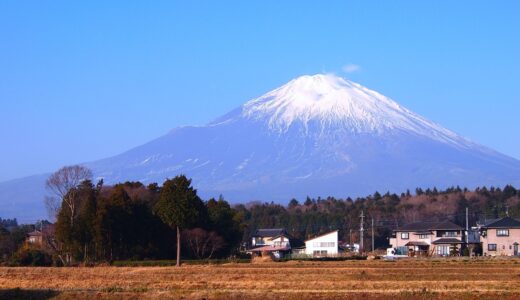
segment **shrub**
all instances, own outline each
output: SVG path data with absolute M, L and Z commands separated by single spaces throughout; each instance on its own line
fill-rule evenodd
M 37 249 L 21 249 L 15 253 L 11 259 L 11 264 L 15 266 L 51 266 L 53 261 L 50 255 L 44 251 Z

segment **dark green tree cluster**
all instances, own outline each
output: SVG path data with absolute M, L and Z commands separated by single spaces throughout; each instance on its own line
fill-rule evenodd
M 83 262 L 107 261 L 133 259 L 162 259 L 176 257 L 179 265 L 181 256 L 188 257 L 198 257 L 202 254 L 210 253 L 214 257 L 228 256 L 237 250 L 242 236 L 242 220 L 239 213 L 228 204 L 224 199 L 204 201 L 199 198 L 196 191 L 191 185 L 191 180 L 182 175 L 165 181 L 161 188 L 156 184 L 151 184 L 146 187 L 138 182 L 128 182 L 111 186 L 103 186 L 102 182 L 94 186 L 91 181 L 85 180 L 68 192 L 75 196 L 67 195 L 69 201 L 63 201 L 55 226 L 55 236 L 58 254 L 64 264 Z M 201 244 L 212 251 L 196 251 Z M 70 210 L 70 198 L 74 199 L 75 210 Z M 184 235 L 186 240 L 193 242 L 185 246 L 181 243 Z M 196 234 L 198 239 L 190 239 L 191 233 Z M 195 227 L 199 230 L 191 232 Z
M 152 213 L 152 205 L 155 195 L 143 186 L 130 182 L 109 187 L 104 187 L 101 183 L 95 186 L 87 179 L 74 190 L 77 207 L 73 216 L 64 201 L 58 214 L 55 226 L 55 236 L 60 254 L 66 264 L 81 261 L 86 263 L 99 260 L 109 261 L 120 259 L 135 259 L 168 257 L 174 236 L 170 229 L 162 223 L 160 219 Z

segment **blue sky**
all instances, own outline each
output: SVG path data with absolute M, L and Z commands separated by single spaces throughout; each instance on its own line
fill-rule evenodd
M 516 1 L 355 1 L 257 1 L 255 5 L 248 1 L 0 1 L 0 181 L 50 171 L 63 165 L 94 160 L 114 155 L 155 138 L 180 125 L 200 125 L 300 75 L 327 72 L 338 74 L 385 94 L 410 109 L 466 137 L 516 158 L 520 158 L 519 122 L 520 54 L 520 2 Z

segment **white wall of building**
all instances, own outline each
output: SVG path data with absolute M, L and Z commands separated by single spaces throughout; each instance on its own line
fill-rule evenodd
M 305 241 L 306 248 L 305 250 L 305 254 L 310 255 L 317 257 L 324 256 L 336 256 L 338 253 L 338 231 L 334 231 L 329 233 L 328 233 L 309 240 Z

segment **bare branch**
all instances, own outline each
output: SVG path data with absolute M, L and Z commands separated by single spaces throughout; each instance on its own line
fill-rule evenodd
M 202 259 L 211 258 L 213 254 L 221 249 L 225 246 L 225 242 L 223 238 L 213 231 L 209 232 L 203 229 L 199 228 L 194 228 L 196 229 L 186 230 L 184 235 L 187 243 L 189 247 L 196 256 L 197 258 Z
M 77 165 L 73 166 L 69 166 L 63 167 L 49 177 L 46 182 L 46 188 L 53 193 L 60 199 L 63 199 L 68 192 L 72 189 L 76 187 L 83 181 L 92 179 L 92 171 L 85 167 Z
M 51 220 L 56 220 L 58 213 L 60 209 L 60 201 L 61 200 L 56 197 L 49 196 L 45 196 L 44 201 L 45 206 L 47 210 L 48 215 Z
M 92 176 L 91 170 L 82 166 L 76 165 L 74 166 L 69 166 L 63 167 L 49 177 L 46 182 L 46 188 L 54 194 L 57 200 L 51 200 L 52 197 L 46 198 L 45 201 L 47 208 L 56 217 L 61 207 L 61 201 L 66 204 L 70 212 L 71 226 L 73 226 L 76 212 L 76 205 L 77 199 L 76 194 L 76 189 L 80 183 L 86 180 L 91 180 Z

